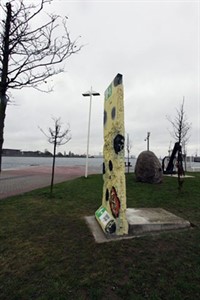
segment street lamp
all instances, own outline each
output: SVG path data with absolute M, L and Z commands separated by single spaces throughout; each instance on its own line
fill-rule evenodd
M 89 96 L 90 97 L 89 114 L 88 128 L 87 145 L 86 163 L 85 170 L 85 178 L 87 178 L 88 172 L 88 163 L 89 147 L 89 142 L 90 132 L 90 128 L 91 112 L 92 100 L 92 96 L 100 96 L 100 94 L 99 93 L 92 90 L 92 86 L 91 89 L 91 90 L 84 93 L 82 95 L 85 97 Z
M 147 141 L 147 151 L 149 151 L 149 142 L 150 132 L 147 132 L 147 136 L 144 141 Z

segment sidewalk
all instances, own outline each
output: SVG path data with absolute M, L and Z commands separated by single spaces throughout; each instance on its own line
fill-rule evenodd
M 29 168 L 10 170 L 3 170 L 0 175 L 0 200 L 11 196 L 22 194 L 42 187 L 50 186 L 51 178 L 51 167 L 43 166 L 45 167 L 39 166 L 34 166 Z M 85 175 L 85 166 L 76 166 L 74 167 L 55 167 L 54 183 L 59 183 L 68 180 L 83 176 Z M 102 173 L 98 168 L 89 167 L 88 174 Z

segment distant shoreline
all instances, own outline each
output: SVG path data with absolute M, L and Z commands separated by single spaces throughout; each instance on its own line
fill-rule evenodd
M 8 155 L 2 154 L 2 157 L 53 157 L 53 155 L 22 155 L 24 154 L 20 155 Z M 87 157 L 83 155 L 77 155 L 71 156 L 65 155 L 67 156 L 61 155 L 56 155 L 56 157 L 71 158 L 83 158 Z M 94 158 L 94 156 L 90 156 L 89 158 Z
M 2 156 L 7 157 L 53 157 L 53 153 L 52 153 L 47 150 L 44 151 L 44 152 L 37 150 L 38 151 L 34 151 L 28 150 L 30 151 L 25 151 L 18 149 L 12 149 L 4 148 L 2 152 Z M 60 152 L 59 151 L 56 155 L 56 157 L 73 158 L 85 158 L 86 156 L 86 154 L 85 153 L 81 154 L 77 154 L 70 151 L 68 153 L 64 152 L 64 154 Z M 96 156 L 92 155 L 89 155 L 89 158 L 93 158 Z M 96 157 L 101 157 L 97 155 Z
M 7 155 L 3 154 L 2 157 L 37 157 L 50 158 L 54 156 L 52 155 L 22 155 L 24 154 L 18 155 Z M 63 158 L 86 158 L 86 156 L 84 155 L 77 155 L 71 156 L 65 155 L 67 156 L 63 155 L 56 155 L 56 157 Z M 104 158 L 101 156 L 89 156 L 89 158 Z

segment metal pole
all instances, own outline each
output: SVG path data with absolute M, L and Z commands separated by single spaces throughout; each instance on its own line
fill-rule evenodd
M 147 141 L 147 151 L 149 151 L 149 142 L 150 132 L 147 132 L 147 138 L 143 141 Z
M 88 128 L 87 145 L 86 163 L 85 170 L 85 178 L 87 178 L 88 174 L 88 164 L 89 150 L 89 146 L 90 132 L 90 128 L 91 114 L 92 100 L 92 96 L 100 96 L 100 94 L 99 93 L 92 90 L 92 88 L 91 86 L 91 90 L 84 93 L 82 95 L 87 97 L 90 96 L 89 114 Z
M 88 129 L 87 144 L 87 148 L 86 161 L 85 174 L 85 178 L 87 178 L 88 172 L 88 162 L 89 150 L 89 146 L 90 130 L 91 115 L 92 99 L 92 86 L 91 88 L 90 101 L 89 110 L 89 114 Z

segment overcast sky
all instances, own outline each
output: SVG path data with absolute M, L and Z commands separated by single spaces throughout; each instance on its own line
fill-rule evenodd
M 150 148 L 158 157 L 167 155 L 169 146 L 173 147 L 174 141 L 170 135 L 171 125 L 167 119 L 167 115 L 173 119 L 176 115 L 176 111 L 185 96 L 185 110 L 189 122 L 192 123 L 190 139 L 187 146 L 188 155 L 200 154 L 200 39 L 200 1 L 124 1 L 94 1 L 77 1 L 55 0 L 50 4 L 46 4 L 45 10 L 68 17 L 68 28 L 73 38 L 80 36 L 79 43 L 85 45 L 79 53 L 72 56 L 65 62 L 65 72 L 56 76 L 51 79 L 54 89 L 53 93 L 47 94 L 28 88 L 18 91 L 12 91 L 12 97 L 13 104 L 8 106 L 6 116 L 4 148 L 12 148 L 26 150 L 52 150 L 52 146 L 48 143 L 38 127 L 39 125 L 44 131 L 53 126 L 52 117 L 61 117 L 63 128 L 69 123 L 71 129 L 72 139 L 66 146 L 62 146 L 57 150 L 63 152 L 86 153 L 89 106 L 89 98 L 81 96 L 92 86 L 94 90 L 100 93 L 101 97 L 93 97 L 92 104 L 91 130 L 90 141 L 90 154 L 98 154 L 103 151 L 103 118 L 104 92 L 117 73 L 122 73 L 124 85 L 125 130 L 129 135 L 132 143 L 131 154 L 137 156 L 141 151 L 146 150 L 147 145 L 144 140 L 149 130 L 150 134 Z

